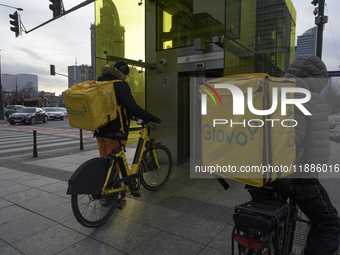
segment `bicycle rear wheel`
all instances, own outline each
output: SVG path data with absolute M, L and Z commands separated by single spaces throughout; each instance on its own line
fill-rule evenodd
M 78 222 L 82 225 L 86 227 L 91 228 L 97 227 L 103 224 L 110 218 L 114 211 L 117 205 L 118 197 L 118 193 L 113 195 L 108 196 L 104 196 L 99 194 L 90 194 L 72 195 L 71 200 L 71 204 L 73 213 Z
M 154 149 L 160 168 L 161 169 L 157 169 L 155 162 L 154 155 L 153 157 L 152 147 L 147 147 L 143 153 L 142 164 L 142 169 L 143 174 L 141 176 L 141 182 L 144 188 L 151 191 L 155 191 L 161 189 L 168 181 L 171 175 L 172 171 L 172 167 L 173 163 L 171 154 L 168 148 L 162 145 L 156 145 Z

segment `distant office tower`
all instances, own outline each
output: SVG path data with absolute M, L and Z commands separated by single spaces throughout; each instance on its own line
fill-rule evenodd
M 68 66 L 68 76 L 72 78 L 69 78 L 68 85 L 69 88 L 78 82 L 82 82 L 95 79 L 92 66 L 83 64 L 83 65 L 76 66 L 78 65 L 72 66 Z
M 2 74 L 2 81 L 3 89 L 5 96 L 10 95 L 10 94 L 17 95 L 19 94 L 27 97 L 34 97 L 38 91 L 38 75 L 28 74 L 18 74 L 14 75 L 8 74 Z
M 309 29 L 300 36 L 297 37 L 297 44 L 295 57 L 297 57 L 304 54 L 316 55 L 316 50 L 317 32 L 317 28 L 316 26 L 314 27 Z

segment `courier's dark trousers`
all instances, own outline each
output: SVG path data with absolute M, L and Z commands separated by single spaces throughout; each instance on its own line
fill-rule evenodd
M 311 228 L 308 235 L 307 244 L 305 251 L 305 255 L 335 255 L 339 249 L 340 239 L 340 222 L 336 210 L 333 206 L 326 191 L 320 183 L 318 179 L 297 179 L 291 178 L 293 190 L 290 195 L 297 203 L 302 212 L 308 217 L 311 223 Z M 248 189 L 253 199 L 266 196 L 273 196 L 273 191 L 263 188 L 259 188 L 247 186 Z

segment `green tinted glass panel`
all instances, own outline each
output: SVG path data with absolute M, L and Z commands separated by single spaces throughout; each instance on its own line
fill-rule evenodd
M 111 62 L 107 63 L 105 53 L 109 55 L 128 59 L 145 61 L 145 48 L 144 44 L 145 40 L 145 30 L 144 5 L 140 6 L 136 3 L 134 5 L 131 1 L 121 0 L 111 1 L 113 0 L 95 0 L 95 41 L 96 65 L 96 77 L 100 76 L 100 71 L 103 65 L 107 64 L 112 65 L 116 62 Z M 130 70 L 130 73 L 127 81 L 134 97 L 139 106 L 143 108 L 145 107 L 145 73 L 141 71 L 141 67 L 129 66 Z
M 225 0 L 212 0 L 208 1 L 204 0 L 157 0 L 157 50 L 163 50 L 193 45 L 194 39 L 199 38 L 206 42 L 212 42 L 213 37 L 216 36 L 223 37 L 224 33 L 224 14 Z
M 267 73 L 272 76 L 280 77 L 287 69 L 294 58 L 295 38 L 295 28 L 296 12 L 290 0 L 244 0 L 240 1 L 236 0 L 227 0 L 226 11 L 226 36 L 224 42 L 225 56 L 224 75 L 230 75 L 246 73 Z M 242 15 L 238 16 L 239 12 Z
M 227 0 L 226 3 L 226 35 L 234 39 L 236 39 L 240 37 L 240 31 L 241 11 L 241 0 Z

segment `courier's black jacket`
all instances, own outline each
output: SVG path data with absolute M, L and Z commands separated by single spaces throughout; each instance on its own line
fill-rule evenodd
M 131 93 L 131 90 L 127 82 L 125 82 L 125 75 L 121 72 L 112 66 L 104 66 L 101 71 L 102 75 L 98 77 L 97 81 L 102 81 L 121 80 L 114 83 L 114 86 L 118 105 L 122 105 L 121 113 L 122 111 L 124 131 L 128 134 L 128 130 L 130 123 L 130 117 L 134 116 L 135 117 L 148 121 L 156 121 L 157 119 L 155 116 L 140 107 L 136 102 Z M 99 131 L 94 133 L 95 136 L 100 137 L 107 137 L 107 133 L 115 133 L 120 131 L 121 126 L 119 118 L 115 120 L 111 121 L 105 126 L 99 129 Z M 124 112 L 124 108 L 127 115 L 127 117 Z

